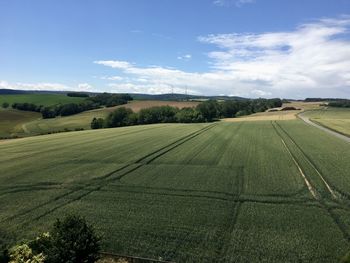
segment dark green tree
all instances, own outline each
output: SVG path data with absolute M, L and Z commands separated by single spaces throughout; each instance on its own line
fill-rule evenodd
M 116 109 L 114 112 L 110 113 L 106 120 L 106 126 L 109 127 L 120 127 L 129 125 L 129 116 L 134 113 L 133 112 L 131 109 L 128 109 L 124 107 L 123 107 Z
M 46 262 L 53 263 L 91 263 L 96 262 L 99 257 L 100 245 L 100 240 L 92 226 L 88 224 L 84 218 L 74 215 L 70 215 L 61 220 L 57 219 L 50 233 L 50 245 L 47 251 L 43 251 L 47 258 Z
M 104 119 L 102 118 L 93 118 L 92 122 L 91 123 L 91 129 L 99 129 L 104 127 Z
M 219 105 L 217 101 L 215 100 L 209 100 L 199 104 L 196 109 L 199 111 L 202 116 L 203 116 L 204 120 L 209 122 L 214 120 L 215 119 L 219 118 Z
M 9 103 L 5 102 L 3 103 L 2 104 L 3 109 L 4 108 L 8 108 L 9 107 Z

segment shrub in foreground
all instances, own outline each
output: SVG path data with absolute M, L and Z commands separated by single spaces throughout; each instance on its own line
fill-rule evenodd
M 99 258 L 100 244 L 100 238 L 96 234 L 92 226 L 88 225 L 84 218 L 74 215 L 70 215 L 62 220 L 57 219 L 52 229 L 50 239 L 51 243 L 48 247 L 47 258 L 47 262 L 52 263 L 78 263 L 82 262 L 87 263 L 93 263 Z
M 48 263 L 91 263 L 95 262 L 99 259 L 100 245 L 100 239 L 92 226 L 88 224 L 84 218 L 74 215 L 70 215 L 61 220 L 57 219 L 49 233 L 44 233 L 28 243 L 22 243 L 11 248 L 9 251 L 10 262 L 15 263 L 23 262 L 28 263 L 39 263 L 43 262 Z
M 34 254 L 32 250 L 28 245 L 29 244 L 20 244 L 22 245 L 17 245 L 13 247 L 9 250 L 9 256 L 10 260 L 9 263 L 41 263 L 45 262 L 45 256 L 42 254 L 44 253 Z

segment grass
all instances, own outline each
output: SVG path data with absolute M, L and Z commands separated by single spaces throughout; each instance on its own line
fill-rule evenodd
M 35 120 L 41 117 L 41 114 L 34 112 L 25 112 L 13 109 L 6 109 L 0 108 L 0 138 L 11 137 L 16 136 L 20 136 L 24 134 L 23 127 L 24 124 L 31 121 Z
M 0 208 L 0 231 L 19 239 L 32 237 L 40 231 L 45 231 L 56 218 L 72 212 L 86 216 L 103 236 L 105 250 L 120 254 L 172 260 L 180 262 L 336 262 L 347 252 L 349 245 L 350 223 L 348 219 L 350 184 L 347 174 L 349 170 L 350 145 L 298 120 L 277 122 L 263 121 L 232 123 L 192 124 L 162 124 L 56 134 L 5 141 L 0 144 Z M 291 156 L 296 160 L 318 194 L 316 199 L 312 196 Z M 331 196 L 315 170 L 315 166 L 335 191 L 340 194 L 336 200 Z
M 308 111 L 306 114 L 307 118 L 308 117 L 313 121 L 321 125 L 336 131 L 345 135 L 350 136 L 350 109 L 348 108 L 338 108 L 328 107 L 323 109 L 317 110 Z
M 0 95 L 0 105 L 1 105 L 5 102 L 9 103 L 10 105 L 14 103 L 32 103 L 38 105 L 49 106 L 57 104 L 74 103 L 80 102 L 80 101 L 84 100 L 84 98 L 74 97 L 69 97 L 66 95 L 62 94 L 11 94 L 9 95 Z

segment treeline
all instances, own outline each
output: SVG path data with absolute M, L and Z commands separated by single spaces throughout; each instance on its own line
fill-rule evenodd
M 88 100 L 92 101 L 92 102 L 102 106 L 111 107 L 125 104 L 129 101 L 133 100 L 133 98 L 128 94 L 117 94 L 101 93 L 103 94 L 99 94 L 93 97 L 89 97 Z
M 31 103 L 13 103 L 12 108 L 25 111 L 29 111 L 40 112 L 44 119 L 49 118 L 54 118 L 57 116 L 67 116 L 76 114 L 85 111 L 99 108 L 104 106 L 111 107 L 125 104 L 133 98 L 127 94 L 115 94 L 103 93 L 92 97 L 88 97 L 84 100 L 82 102 L 76 103 L 59 104 L 51 106 L 46 106 L 38 105 Z M 67 93 L 74 96 L 79 93 Z M 76 97 L 84 94 L 82 93 Z
M 307 98 L 303 101 L 308 102 L 319 102 L 324 101 L 322 102 L 333 101 L 340 101 L 344 99 L 336 98 Z
M 14 109 L 23 110 L 21 111 L 26 111 L 41 112 L 41 110 L 43 107 L 42 105 L 38 105 L 31 103 L 14 103 L 10 106 Z
M 333 101 L 328 103 L 328 106 L 335 107 L 350 108 L 350 100 L 342 99 L 343 100 Z
M 87 101 L 83 101 L 85 102 L 77 103 L 59 104 L 54 106 L 42 107 L 41 112 L 42 116 L 44 119 L 49 118 L 54 118 L 57 116 L 67 116 L 76 114 L 85 111 L 95 109 L 100 107 L 100 105 Z
M 200 103 L 196 108 L 184 108 L 180 109 L 169 106 L 160 106 L 143 109 L 136 113 L 129 109 L 122 107 L 109 114 L 106 119 L 98 118 L 94 118 L 91 123 L 91 129 L 118 127 L 143 124 L 166 123 L 187 123 L 210 122 L 222 118 L 237 117 L 267 110 L 268 108 L 281 107 L 283 102 L 279 99 L 255 99 L 257 100 L 235 101 L 228 101 L 220 102 L 213 100 Z
M 65 94 L 69 97 L 89 97 L 89 94 L 85 93 L 77 92 L 72 92 Z

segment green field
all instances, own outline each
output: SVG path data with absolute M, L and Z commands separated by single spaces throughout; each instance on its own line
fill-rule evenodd
M 25 127 L 28 132 L 27 136 L 28 135 L 32 135 L 43 134 L 50 132 L 64 131 L 66 129 L 72 130 L 79 129 L 90 129 L 91 122 L 94 117 L 99 118 L 105 118 L 111 111 L 115 110 L 115 106 L 111 108 L 105 108 L 92 110 L 69 116 L 52 118 L 53 119 L 37 119 L 26 123 Z
M 85 99 L 86 98 L 76 97 L 68 97 L 67 95 L 63 94 L 11 94 L 9 95 L 0 95 L 0 106 L 5 102 L 9 103 L 10 105 L 14 103 L 32 103 L 38 105 L 49 106 L 62 103 L 60 104 L 79 102 Z
M 20 136 L 25 134 L 23 127 L 24 124 L 32 121 L 37 119 L 41 117 L 41 113 L 31 112 L 26 112 L 13 109 L 6 109 L 0 108 L 0 138 L 16 136 Z
M 336 262 L 350 249 L 350 176 L 350 145 L 298 120 L 273 122 L 266 121 L 231 123 L 191 124 L 161 124 L 48 135 L 1 142 L 0 147 L 0 232 L 8 239 L 33 238 L 39 231 L 45 231 L 56 218 L 70 212 L 79 213 L 92 222 L 103 236 L 103 250 L 122 254 L 174 260 L 178 262 Z
M 350 136 L 350 109 L 348 108 L 336 108 L 328 107 L 326 108 L 317 110 L 307 111 L 304 115 L 308 117 L 314 122 L 331 129 L 341 133 L 345 135 Z

